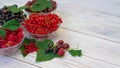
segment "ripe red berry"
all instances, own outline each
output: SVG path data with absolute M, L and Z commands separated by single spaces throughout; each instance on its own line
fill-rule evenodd
M 64 49 L 68 49 L 70 47 L 68 43 L 64 43 L 63 46 Z
M 60 18 L 55 14 L 45 14 L 47 15 L 43 14 L 39 14 L 35 13 L 33 15 L 32 13 L 29 17 L 29 19 L 24 20 L 23 24 L 22 24 L 26 29 L 27 31 L 33 34 L 48 34 L 53 32 L 56 31 L 59 26 L 59 24 L 62 22 L 58 20 L 62 19 Z
M 8 41 L 10 46 L 13 46 L 14 44 L 14 42 L 12 41 Z
M 66 53 L 65 52 L 63 48 L 61 48 L 59 49 L 57 54 L 60 56 L 62 56 Z
M 22 28 L 17 28 L 19 29 L 16 31 L 21 32 L 24 30 Z
M 23 36 L 24 36 L 22 32 L 19 32 L 18 34 L 18 38 L 23 38 Z
M 56 43 L 59 45 L 63 45 L 64 41 L 62 40 L 60 40 Z
M 13 41 L 15 40 L 15 38 L 13 34 L 10 34 L 8 38 L 8 40 Z

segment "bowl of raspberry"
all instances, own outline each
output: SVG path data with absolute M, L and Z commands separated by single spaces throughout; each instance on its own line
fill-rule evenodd
M 3 29 L 6 31 L 6 36 L 4 39 L 1 35 L 0 38 L 0 55 L 11 55 L 18 51 L 21 43 L 22 43 L 22 42 L 24 38 L 24 36 L 22 28 L 18 28 L 17 30 L 13 31 L 7 29 Z
M 42 39 L 47 38 L 57 30 L 60 26 L 62 22 L 61 18 L 56 14 L 50 14 L 52 13 L 46 14 L 42 14 L 34 13 L 30 15 L 29 18 L 30 19 L 25 19 L 23 23 L 22 24 L 26 31 L 27 32 L 31 35 L 29 36 L 33 36 L 31 37 L 37 39 Z

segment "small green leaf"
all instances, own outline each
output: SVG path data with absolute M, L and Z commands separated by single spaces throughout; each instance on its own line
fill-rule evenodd
M 53 6 L 51 1 L 48 1 L 47 3 L 47 7 L 51 9 L 52 9 L 52 5 Z
M 3 39 L 4 38 L 6 37 L 6 31 L 2 29 L 0 29 L 0 37 L 1 35 Z
M 41 10 L 46 9 L 47 5 L 43 4 L 44 5 L 36 4 L 32 6 L 31 9 L 33 11 L 43 11 Z
M 13 13 L 17 13 L 21 10 L 19 8 L 14 5 L 10 6 L 8 6 L 8 9 Z
M 73 50 L 69 50 L 69 53 L 73 56 L 81 56 L 82 55 L 82 51 L 80 50 L 75 50 L 71 49 Z
M 32 5 L 31 10 L 34 11 L 39 11 L 39 12 L 46 9 L 47 7 L 51 9 L 52 9 L 52 2 L 48 0 L 38 0 Z
M 9 21 L 8 21 L 5 23 L 4 24 L 2 27 L 2 28 L 12 30 L 12 31 L 17 30 L 20 26 L 20 24 L 16 21 L 18 20 L 11 20 Z
M 19 7 L 20 10 L 28 8 L 26 7 L 28 6 L 26 6 Z

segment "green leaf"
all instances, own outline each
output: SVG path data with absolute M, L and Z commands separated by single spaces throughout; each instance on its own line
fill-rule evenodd
M 2 27 L 2 28 L 12 30 L 12 31 L 17 30 L 20 26 L 20 24 L 16 21 L 18 20 L 11 20 L 9 21 L 8 21 L 5 23 L 4 24 Z
M 34 42 L 36 41 L 33 39 L 24 38 L 23 42 L 22 43 L 20 48 L 19 49 L 21 52 L 24 58 L 25 57 L 28 55 L 24 54 L 25 50 L 24 46 L 22 45 L 26 44 L 30 44 L 31 41 Z
M 45 49 L 49 47 L 48 46 L 49 43 L 53 45 L 54 44 L 53 41 L 49 40 L 45 40 L 43 41 L 37 41 L 36 44 L 37 45 L 39 49 L 37 53 L 36 62 L 46 61 L 51 60 L 55 57 L 57 57 L 57 55 L 52 53 L 47 53 L 46 54 Z
M 47 3 L 47 7 L 51 9 L 52 9 L 52 5 L 53 6 L 51 1 L 48 1 Z
M 46 9 L 47 5 L 43 4 L 44 5 L 36 4 L 32 6 L 31 9 L 33 11 L 41 11 L 45 9 Z
M 69 53 L 73 56 L 82 56 L 82 50 L 75 50 L 71 49 L 73 50 L 69 50 Z
M 1 35 L 3 39 L 4 38 L 6 37 L 6 31 L 2 29 L 0 29 L 0 37 Z
M 26 9 L 28 7 L 26 6 L 21 6 L 23 7 L 19 7 L 19 10 Z
M 19 8 L 14 5 L 10 6 L 8 6 L 8 8 L 11 12 L 16 13 L 17 13 L 21 10 Z
M 51 9 L 52 9 L 52 5 L 51 1 L 47 0 L 38 0 L 32 5 L 31 10 L 34 11 L 39 11 L 39 12 L 47 8 L 47 7 Z

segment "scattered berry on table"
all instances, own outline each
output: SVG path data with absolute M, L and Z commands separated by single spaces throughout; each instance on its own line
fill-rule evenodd
M 64 43 L 63 46 L 64 49 L 68 49 L 70 47 L 68 43 Z
M 64 49 L 62 48 L 60 49 L 59 49 L 57 54 L 60 56 L 63 56 L 65 53 Z
M 62 40 L 60 40 L 56 43 L 59 45 L 63 45 L 64 41 Z

